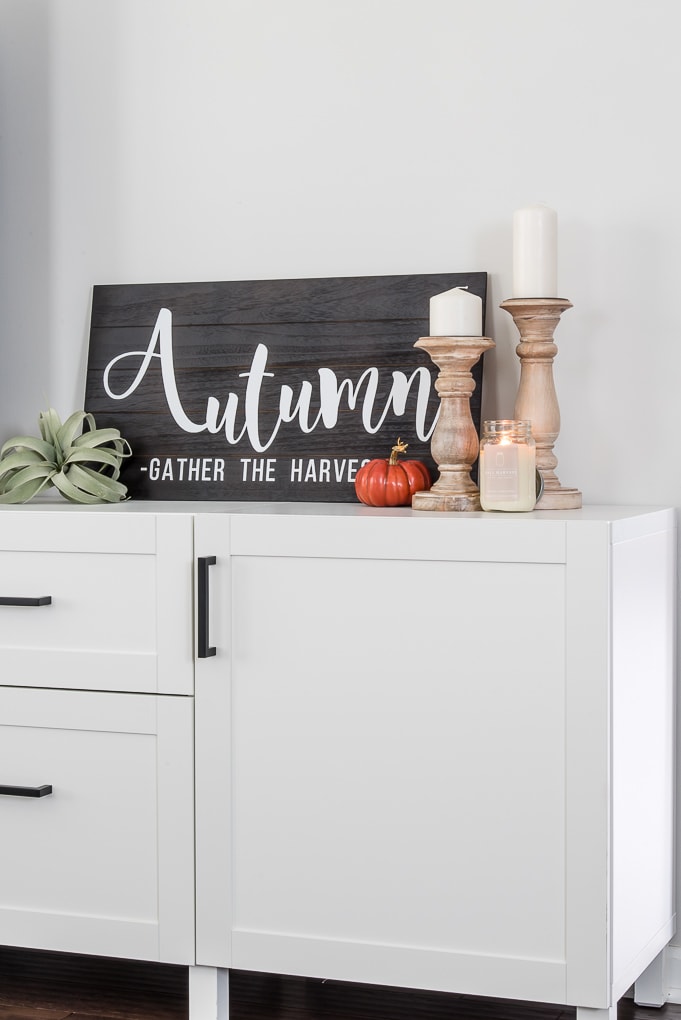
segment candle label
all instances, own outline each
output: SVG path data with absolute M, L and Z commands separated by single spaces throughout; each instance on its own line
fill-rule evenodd
M 491 501 L 501 500 L 506 501 L 518 500 L 520 496 L 520 477 L 519 448 L 515 443 L 488 446 L 485 450 L 484 456 L 483 473 L 484 477 L 483 481 L 486 497 Z
M 437 369 L 426 352 L 413 347 L 418 339 L 429 334 L 429 298 L 458 287 L 484 307 L 486 273 L 429 275 L 94 287 L 85 404 L 101 427 L 117 427 L 131 445 L 134 455 L 125 462 L 120 478 L 136 499 L 186 499 L 356 502 L 354 479 L 362 462 L 388 456 L 398 437 L 408 444 L 408 458 L 425 461 L 434 477 L 438 476 L 429 446 L 440 408 L 435 385 Z M 476 387 L 470 404 L 474 423 L 479 428 L 482 366 L 479 361 L 473 372 Z

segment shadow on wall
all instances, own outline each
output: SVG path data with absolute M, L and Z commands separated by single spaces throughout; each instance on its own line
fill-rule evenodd
M 50 259 L 49 4 L 50 0 L 2 0 L 0 7 L 0 442 L 17 432 L 35 431 L 36 419 L 49 393 Z

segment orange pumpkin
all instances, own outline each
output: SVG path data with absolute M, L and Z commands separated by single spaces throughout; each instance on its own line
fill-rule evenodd
M 368 462 L 358 470 L 355 480 L 355 490 L 360 501 L 370 506 L 381 507 L 389 507 L 410 505 L 414 492 L 430 489 L 431 484 L 430 474 L 425 464 L 415 460 L 398 461 L 398 456 L 406 451 L 408 444 L 404 443 L 398 438 L 388 459 L 375 459 Z

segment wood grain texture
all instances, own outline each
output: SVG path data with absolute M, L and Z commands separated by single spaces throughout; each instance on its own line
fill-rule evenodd
M 563 312 L 572 307 L 571 301 L 559 298 L 516 298 L 505 301 L 500 305 L 513 317 L 521 338 L 515 349 L 520 360 L 520 381 L 514 409 L 514 419 L 531 421 L 533 436 L 536 442 L 536 462 L 543 481 L 542 494 L 536 504 L 538 510 L 579 509 L 582 505 L 582 493 L 575 488 L 561 485 L 556 473 L 558 460 L 554 452 L 554 445 L 558 438 L 561 423 L 559 406 L 553 376 L 553 362 L 558 350 L 554 340 L 554 333 Z
M 121 475 L 133 498 L 355 501 L 354 474 L 363 460 L 387 456 L 398 435 L 409 444 L 409 458 L 424 460 L 435 474 L 428 434 L 440 406 L 434 387 L 436 371 L 426 353 L 413 349 L 417 338 L 428 333 L 429 297 L 455 286 L 465 286 L 486 301 L 486 273 L 424 275 L 94 287 L 85 404 L 101 427 L 116 426 L 132 445 L 133 455 Z M 159 356 L 160 339 L 139 382 L 125 399 L 113 399 L 131 389 L 150 344 L 161 309 L 168 309 L 172 320 L 172 372 Z M 418 377 L 406 393 L 403 407 L 393 400 L 396 371 L 408 379 L 420 368 L 426 397 L 417 427 Z M 482 364 L 475 371 L 476 387 L 470 406 L 479 429 Z M 319 370 L 328 370 L 332 397 L 323 403 Z M 189 427 L 172 412 L 168 389 L 173 387 Z M 255 384 L 254 358 L 266 351 L 260 382 Z M 108 374 L 109 393 L 104 386 L 106 368 L 118 357 Z M 322 408 L 338 411 L 319 420 Z M 308 408 L 296 411 L 301 395 Z M 207 404 L 213 398 L 212 420 Z

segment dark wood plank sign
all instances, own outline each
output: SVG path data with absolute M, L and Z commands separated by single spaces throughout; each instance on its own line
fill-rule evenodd
M 368 459 L 387 456 L 398 437 L 409 444 L 407 457 L 425 460 L 436 478 L 438 473 L 430 455 L 430 440 L 440 404 L 434 387 L 437 371 L 426 354 L 412 347 L 418 338 L 429 333 L 429 297 L 456 286 L 466 286 L 486 303 L 486 273 L 196 283 L 94 286 L 84 409 L 94 414 L 98 427 L 117 427 L 134 450 L 121 475 L 131 497 L 145 499 L 251 500 L 354 502 L 354 479 L 359 466 Z M 471 410 L 479 428 L 482 364 L 477 365 Z

